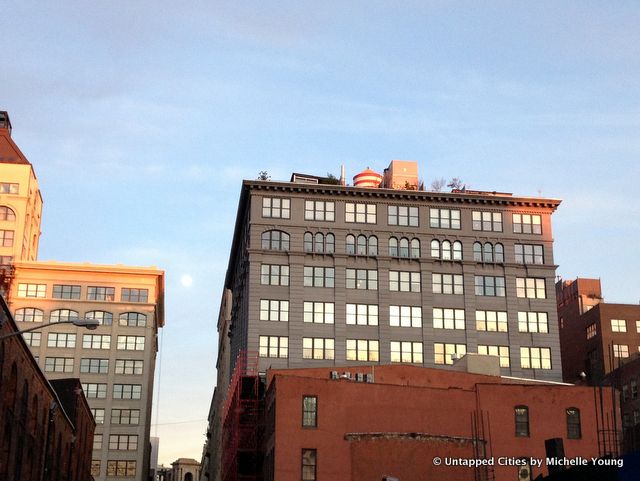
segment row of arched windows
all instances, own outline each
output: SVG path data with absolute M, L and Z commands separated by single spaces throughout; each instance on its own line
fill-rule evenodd
M 24 322 L 43 322 L 44 318 L 44 311 L 38 308 L 26 307 L 15 310 L 15 321 Z M 146 314 L 135 312 L 126 312 L 119 315 L 119 325 L 126 326 L 145 327 L 147 320 Z M 49 316 L 49 322 L 57 322 L 74 320 L 79 318 L 79 312 L 69 309 L 57 309 L 52 311 Z M 99 321 L 100 325 L 112 325 L 113 321 L 113 314 L 105 311 L 90 311 L 85 313 L 85 319 L 95 319 Z
M 374 235 L 367 236 L 362 234 L 358 235 L 348 234 L 345 240 L 345 254 L 350 255 L 375 256 L 379 255 L 379 247 L 378 238 Z M 335 235 L 331 233 L 324 234 L 320 232 L 314 233 L 305 231 L 303 239 L 304 251 L 310 253 L 335 254 L 336 244 Z M 432 258 L 451 261 L 463 261 L 463 246 L 461 241 L 455 241 L 432 239 L 430 253 Z M 413 258 L 419 258 L 421 254 L 420 240 L 416 238 L 411 239 L 404 237 L 398 238 L 393 236 L 389 238 L 388 253 L 390 257 Z M 504 263 L 504 246 L 500 243 L 493 244 L 489 242 L 481 243 L 476 241 L 473 245 L 473 260 L 477 262 L 494 263 Z M 262 233 L 261 239 L 262 249 L 269 250 L 288 251 L 290 247 L 290 234 L 279 230 L 269 230 Z

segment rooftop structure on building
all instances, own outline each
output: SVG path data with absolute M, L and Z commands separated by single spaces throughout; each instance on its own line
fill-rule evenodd
M 553 256 L 552 215 L 560 203 L 559 199 L 518 196 L 501 192 L 462 189 L 451 192 L 424 191 L 416 161 L 394 161 L 378 175 L 372 168 L 354 176 L 355 186 L 294 181 L 303 174 L 292 175 L 292 182 L 243 181 L 218 324 L 218 380 L 212 412 L 220 425 L 220 409 L 227 395 L 228 384 L 240 351 L 259 353 L 258 370 L 323 366 L 351 366 L 366 363 L 404 363 L 449 369 L 455 359 L 468 352 L 499 356 L 502 375 L 558 381 L 562 378 L 554 285 L 556 267 Z M 213 422 L 210 432 L 215 446 L 221 432 Z M 218 463 L 210 452 L 211 464 Z

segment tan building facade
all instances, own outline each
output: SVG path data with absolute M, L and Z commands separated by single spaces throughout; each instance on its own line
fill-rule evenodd
M 16 260 L 35 260 L 37 257 L 43 201 L 33 167 L 11 138 L 11 124 L 7 112 L 0 112 L 0 164 L 2 174 L 0 178 L 0 265 L 7 265 Z
M 53 323 L 80 318 L 98 319 L 101 325 L 92 331 L 69 324 L 49 327 L 42 331 L 25 334 L 25 338 L 43 371 L 50 379 L 76 377 L 80 379 L 96 422 L 92 460 L 92 473 L 96 480 L 131 479 L 146 480 L 149 472 L 150 445 L 149 439 L 158 329 L 164 325 L 163 299 L 164 275 L 160 269 L 37 261 L 15 263 L 13 281 L 8 297 L 10 307 L 19 328 L 25 329 L 37 323 Z

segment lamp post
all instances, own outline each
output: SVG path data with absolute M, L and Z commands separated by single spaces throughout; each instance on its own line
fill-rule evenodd
M 75 319 L 64 321 L 45 323 L 47 324 L 40 324 L 30 328 L 13 332 L 0 336 L 0 341 L 4 341 L 5 339 L 25 333 L 37 330 L 43 329 L 50 326 L 54 326 L 62 324 L 72 324 L 78 327 L 84 327 L 90 330 L 95 330 L 100 324 L 99 320 L 95 319 L 86 319 Z

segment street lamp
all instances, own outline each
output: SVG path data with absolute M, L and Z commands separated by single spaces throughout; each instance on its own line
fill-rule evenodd
M 0 337 L 0 342 L 8 338 L 19 335 L 25 333 L 45 328 L 50 326 L 54 326 L 62 324 L 72 324 L 78 327 L 84 327 L 90 330 L 95 330 L 100 324 L 99 319 L 74 319 L 65 321 L 53 322 L 37 325 L 28 329 L 20 330 L 1 336 Z

